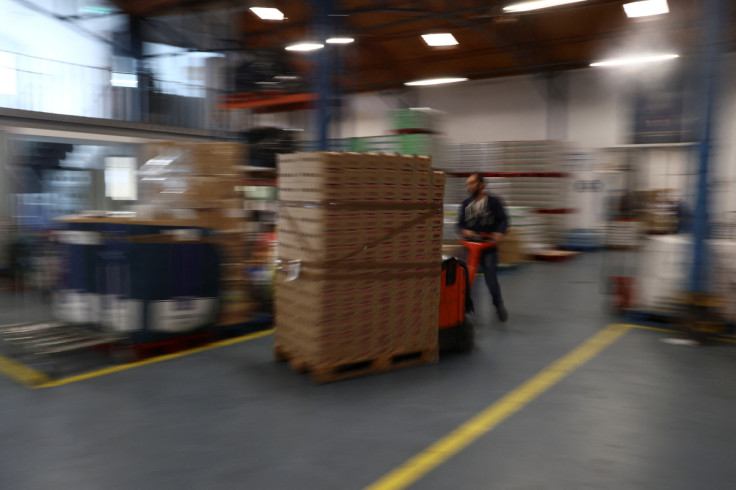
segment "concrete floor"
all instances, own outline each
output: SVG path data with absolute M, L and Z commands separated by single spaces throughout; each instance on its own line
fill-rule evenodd
M 0 377 L 0 489 L 222 489 L 358 489 L 370 484 L 493 403 L 611 322 L 600 293 L 601 255 L 590 254 L 567 264 L 534 264 L 500 276 L 511 318 L 503 329 L 492 318 L 486 289 L 477 287 L 478 347 L 471 355 L 444 357 L 439 364 L 319 386 L 272 360 L 271 336 L 59 387 L 32 391 Z M 413 488 L 511 489 L 732 488 L 736 486 L 736 424 L 732 423 L 736 408 L 736 346 L 725 344 L 703 347 L 678 346 L 660 342 L 667 334 L 635 329 L 491 431 L 414 484 Z

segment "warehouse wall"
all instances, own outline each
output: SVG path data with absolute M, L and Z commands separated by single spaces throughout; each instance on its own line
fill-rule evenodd
M 418 105 L 446 112 L 445 136 L 451 143 L 464 143 L 506 140 L 534 140 L 547 138 L 550 133 L 548 128 L 550 107 L 546 100 L 544 84 L 527 75 L 444 86 L 419 88 Z M 631 75 L 608 70 L 585 69 L 569 72 L 567 76 L 567 110 L 563 119 L 567 140 L 575 146 L 588 149 L 605 148 L 629 143 L 634 111 Z M 726 212 L 736 212 L 736 147 L 733 136 L 736 132 L 736 92 L 729 90 L 732 80 L 736 80 L 736 55 L 725 56 L 720 79 L 723 89 L 716 116 L 717 130 L 712 163 L 714 184 L 711 189 L 713 213 L 720 215 Z M 690 149 L 643 152 L 638 159 L 642 173 L 639 188 L 673 188 L 681 190 L 683 197 L 692 197 L 694 180 L 690 175 L 694 170 L 695 157 Z M 393 101 L 387 96 L 363 94 L 351 97 L 352 116 L 343 127 L 343 136 L 367 136 L 385 134 L 390 130 L 384 111 L 402 106 L 398 98 Z
M 610 78 L 610 71 L 589 69 L 572 72 L 569 80 L 568 141 L 586 148 L 600 148 L 614 146 L 628 143 L 632 118 L 632 106 L 625 81 Z
M 511 77 L 452 85 L 420 88 L 419 93 L 419 105 L 446 112 L 446 136 L 452 143 L 465 143 L 510 140 L 536 140 L 545 139 L 547 134 L 547 106 L 543 92 L 545 88 L 541 81 L 537 83 L 532 77 Z
M 448 142 L 465 143 L 507 140 L 533 140 L 546 139 L 550 133 L 548 125 L 557 123 L 545 96 L 546 90 L 544 83 L 526 75 L 444 86 L 417 89 L 416 105 L 440 110 L 446 113 L 444 132 Z M 629 143 L 634 109 L 630 75 L 618 74 L 614 71 L 586 69 L 566 73 L 567 110 L 560 119 L 569 142 L 582 149 L 606 148 Z M 716 118 L 717 131 L 712 164 L 714 184 L 711 188 L 713 214 L 717 216 L 736 211 L 736 146 L 733 136 L 736 132 L 736 92 L 729 90 L 732 80 L 736 80 L 736 56 L 724 57 L 721 81 L 723 88 Z M 693 198 L 695 181 L 692 175 L 697 157 L 692 148 L 638 151 L 636 159 L 639 170 L 638 189 L 672 188 L 680 191 L 680 195 L 689 201 Z M 386 135 L 390 130 L 386 111 L 408 106 L 406 92 L 358 95 L 348 97 L 347 117 L 339 129 L 339 137 Z M 313 139 L 313 113 L 304 112 L 275 118 L 269 122 L 308 129 L 304 139 Z
M 398 94 L 388 94 L 369 93 L 352 95 L 348 101 L 345 121 L 342 126 L 342 137 L 353 137 L 374 136 L 386 134 L 389 130 L 387 111 L 402 108 L 402 100 Z
M 539 140 L 548 138 L 548 123 L 556 123 L 555 116 L 548 120 L 550 108 L 546 96 L 547 88 L 543 80 L 529 76 L 518 76 L 443 86 L 418 88 L 417 105 L 446 112 L 445 135 L 451 143 L 466 143 L 509 140 Z M 567 126 L 561 132 L 572 142 L 587 148 L 614 146 L 627 143 L 631 118 L 629 98 L 624 81 L 612 84 L 603 71 L 581 70 L 568 73 L 566 82 L 568 95 L 567 108 L 559 122 Z M 342 137 L 383 135 L 390 131 L 386 111 L 407 106 L 400 96 L 388 94 L 358 94 L 348 97 L 349 116 L 341 127 Z

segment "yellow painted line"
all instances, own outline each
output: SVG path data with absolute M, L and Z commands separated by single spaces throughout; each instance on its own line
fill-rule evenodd
M 366 488 L 366 490 L 396 490 L 408 487 L 445 462 L 490 431 L 519 410 L 612 344 L 631 329 L 628 325 L 612 324 L 601 330 L 572 351 L 541 371 L 532 378 L 430 446 Z
M 9 358 L 0 355 L 0 373 L 4 374 L 8 377 L 28 387 L 35 387 L 49 381 L 49 379 L 47 375 L 37 370 Z
M 183 357 L 189 355 L 243 342 L 270 335 L 275 331 L 272 329 L 258 332 L 234 338 L 216 342 L 200 347 L 135 362 L 123 364 L 90 372 L 64 378 L 58 380 L 48 381 L 32 387 L 36 388 L 50 388 L 68 384 L 139 367 Z

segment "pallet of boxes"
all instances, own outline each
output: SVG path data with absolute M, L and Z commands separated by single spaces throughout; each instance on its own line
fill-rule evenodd
M 276 286 L 275 357 L 280 360 L 287 360 L 295 371 L 308 372 L 316 383 L 328 382 L 415 365 L 436 362 L 438 358 L 438 320 L 441 269 L 442 211 L 445 175 L 432 170 L 428 158 L 378 154 L 338 153 L 300 153 L 281 156 L 279 164 L 280 214 L 278 224 L 279 263 Z
M 186 143 L 168 142 L 146 145 L 143 150 L 145 163 L 139 171 L 140 205 L 138 209 L 139 215 L 154 221 L 182 226 L 193 226 L 211 229 L 213 234 L 207 239 L 214 241 L 218 248 L 220 257 L 220 308 L 216 326 L 226 326 L 244 323 L 250 320 L 253 312 L 253 303 L 250 299 L 248 282 L 245 273 L 248 246 L 243 198 L 235 191 L 239 180 L 239 167 L 245 159 L 246 145 L 232 143 Z

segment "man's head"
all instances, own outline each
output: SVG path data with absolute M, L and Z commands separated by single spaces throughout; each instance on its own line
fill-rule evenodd
M 467 178 L 466 183 L 467 189 L 470 195 L 475 198 L 479 196 L 483 192 L 485 183 L 483 177 L 481 173 L 476 172 L 472 174 Z

